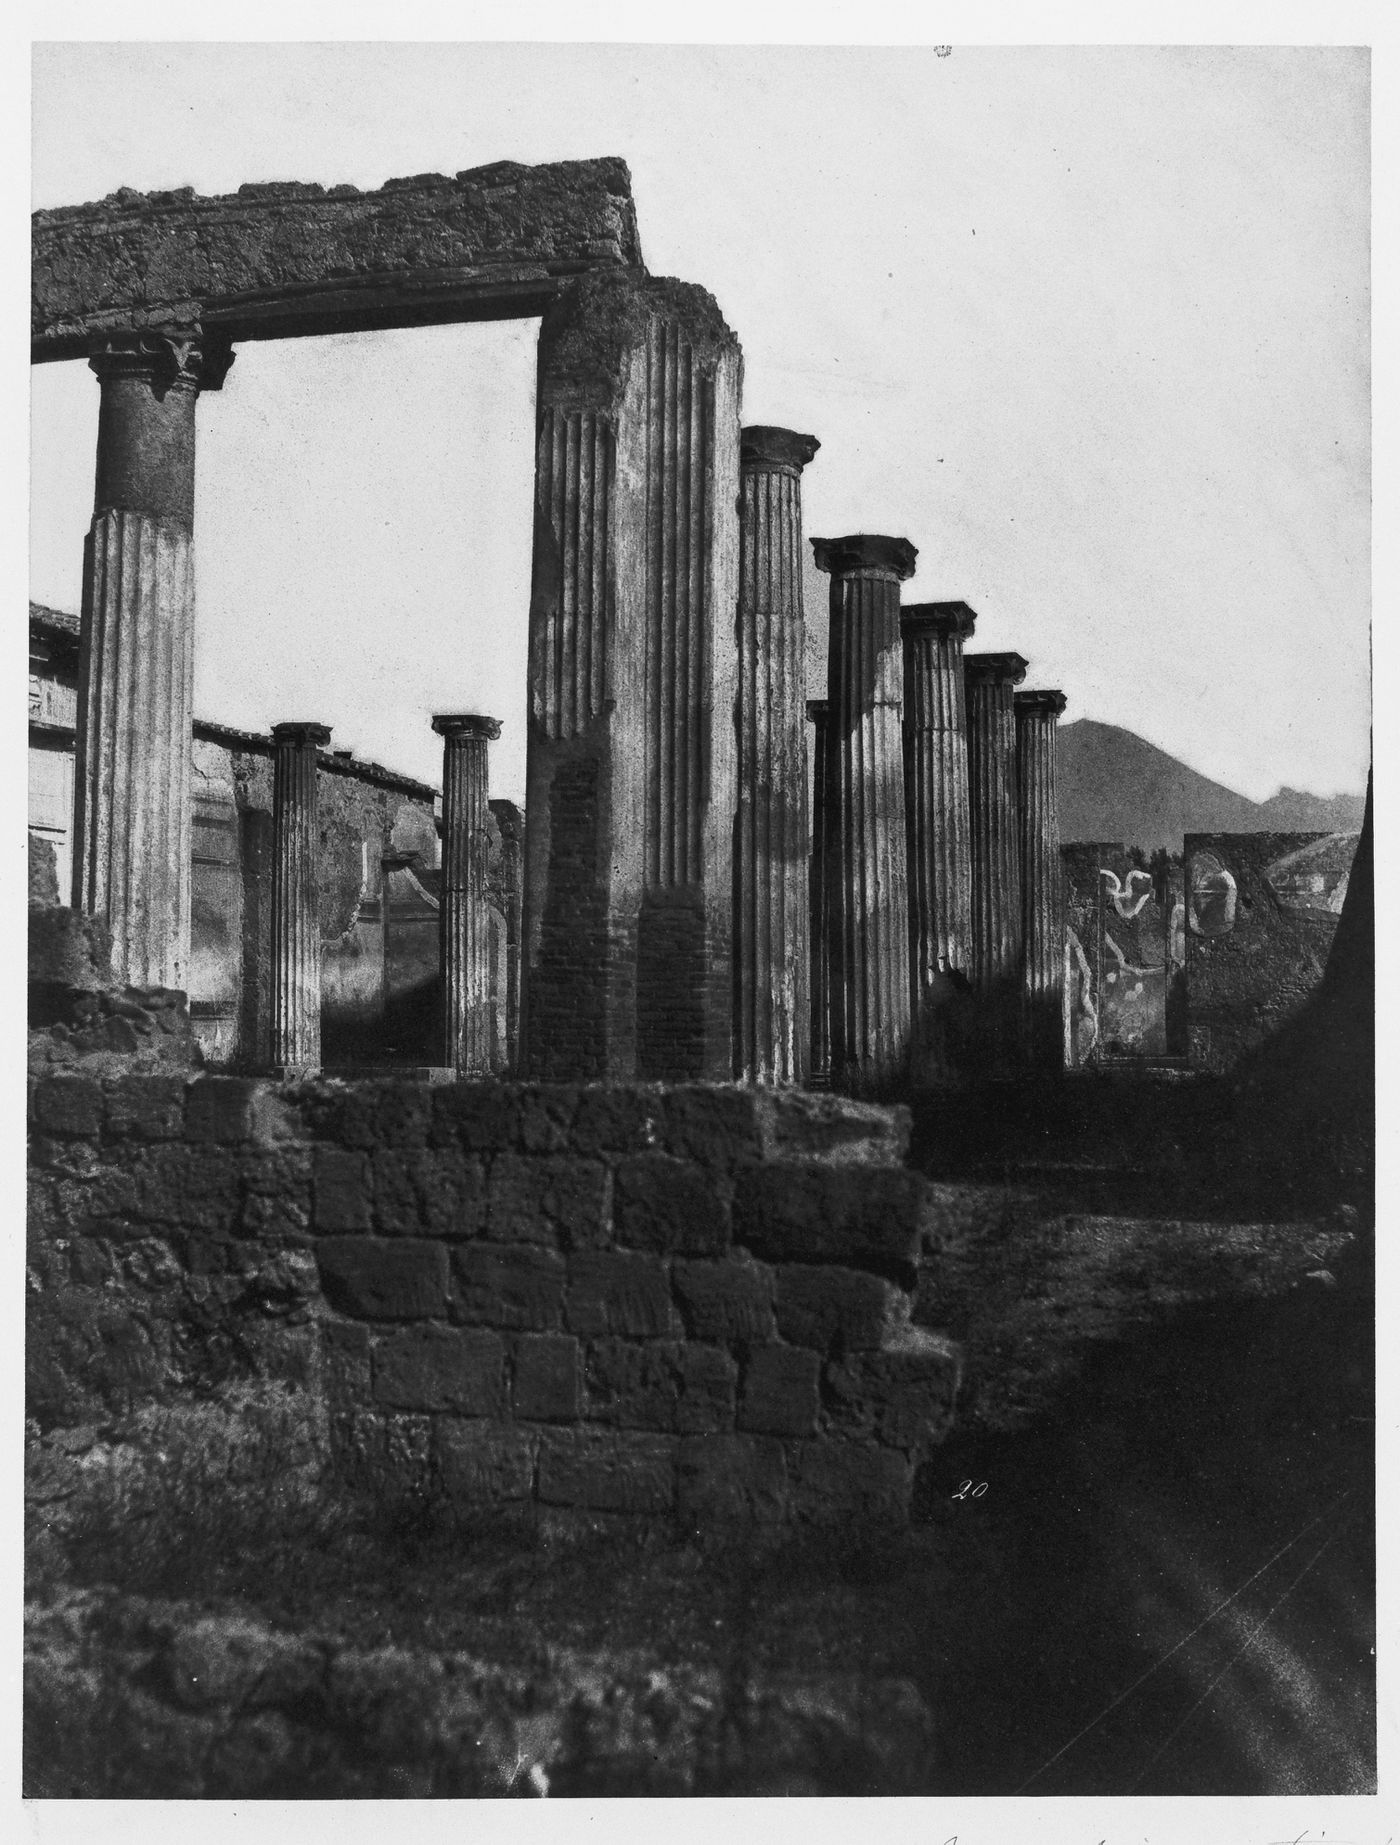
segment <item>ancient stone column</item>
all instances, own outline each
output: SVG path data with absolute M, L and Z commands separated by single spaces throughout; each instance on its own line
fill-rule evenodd
M 733 1074 L 737 1081 L 784 1085 L 805 1081 L 808 1055 L 808 950 L 809 898 L 801 474 L 820 446 L 815 438 L 779 428 L 758 425 L 741 430 L 739 597 L 738 601 L 737 796 L 733 866 L 734 1012 Z
M 1065 921 L 1056 771 L 1057 722 L 1067 703 L 1060 690 L 1038 689 L 1014 694 L 1017 753 L 1019 845 L 1024 944 L 1025 1045 L 1028 1059 L 1035 1068 L 1058 1069 L 1063 1065 L 1063 1016 Z
M 901 708 L 903 685 L 899 584 L 913 573 L 917 551 L 906 539 L 874 535 L 812 540 L 817 568 L 831 575 L 825 820 L 831 1087 L 859 1095 L 884 1091 L 906 1075 L 910 1029 L 907 854 Z
M 434 715 L 432 727 L 444 740 L 442 846 L 440 897 L 440 949 L 445 1021 L 443 1063 L 461 1077 L 482 1077 L 491 1074 L 489 911 L 487 896 L 488 847 L 488 744 L 500 736 L 501 721 L 484 715 Z
M 740 350 L 711 296 L 688 284 L 630 273 L 598 271 L 579 278 L 544 313 L 539 343 L 535 520 L 530 625 L 523 1064 L 530 1076 L 553 1080 L 732 1079 L 732 861 L 735 812 Z
M 76 750 L 73 901 L 76 907 L 104 918 L 111 930 L 113 971 L 130 985 L 184 990 L 188 988 L 192 840 L 191 745 L 195 598 L 192 550 L 196 400 L 200 389 L 218 389 L 232 359 L 229 347 L 188 326 L 111 334 L 90 356 L 101 386 L 94 514 L 85 550 Z
M 812 790 L 813 794 L 809 874 L 810 1038 L 809 1084 L 814 1087 L 828 1087 L 830 1082 L 829 984 L 825 862 L 826 844 L 826 814 L 827 700 L 812 700 L 807 703 L 807 714 L 813 726 Z
M 976 1061 L 990 1069 L 1007 1071 L 1019 1061 L 1023 930 L 1013 688 L 1025 678 L 1026 661 L 1014 652 L 964 656 L 972 844 L 972 984 L 980 1002 Z
M 275 747 L 273 801 L 271 1064 L 286 1069 L 318 1069 L 321 1058 L 321 947 L 318 877 L 317 751 L 329 744 L 330 728 L 316 723 L 287 722 L 274 725 L 272 735 Z
M 522 864 L 524 817 L 516 804 L 507 800 L 491 800 L 488 805 L 496 819 L 501 841 L 501 882 L 506 924 L 506 991 L 504 997 L 506 1053 L 505 1073 L 512 1074 L 518 1069 L 519 1037 L 519 1004 L 523 881 Z
M 963 602 L 939 602 L 904 607 L 901 618 L 904 652 L 904 753 L 910 901 L 910 955 L 914 1075 L 923 1080 L 945 1079 L 955 1069 L 957 1027 L 968 985 L 972 956 L 972 860 L 963 646 L 975 627 L 975 613 Z

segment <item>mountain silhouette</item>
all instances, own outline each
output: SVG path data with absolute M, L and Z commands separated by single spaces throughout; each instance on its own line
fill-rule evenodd
M 1365 804 L 1362 794 L 1324 798 L 1283 787 L 1265 802 L 1256 802 L 1202 775 L 1125 728 L 1083 719 L 1058 726 L 1058 783 L 1061 835 L 1063 842 L 1116 842 L 1180 852 L 1185 832 L 1348 831 L 1359 829 Z

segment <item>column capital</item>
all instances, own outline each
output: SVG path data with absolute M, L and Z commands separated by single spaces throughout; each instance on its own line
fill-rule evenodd
M 959 601 L 948 601 L 906 605 L 901 608 L 901 629 L 905 636 L 932 634 L 942 638 L 967 639 L 973 634 L 977 617 L 975 612 L 966 603 Z
M 917 550 L 906 538 L 867 534 L 853 534 L 831 539 L 811 538 L 817 570 L 836 576 L 843 576 L 865 571 L 876 572 L 902 582 L 914 573 Z
M 1019 685 L 1024 679 L 1028 665 L 1023 656 L 1013 652 L 964 655 L 964 671 L 969 681 L 980 684 L 1000 684 Z
M 489 740 L 499 739 L 502 728 L 502 721 L 493 717 L 477 714 L 436 714 L 431 719 L 433 731 L 450 740 L 475 738 Z
M 819 724 L 826 719 L 829 709 L 829 700 L 823 698 L 806 700 L 806 713 L 809 721 L 815 724 Z
M 1030 689 L 1014 692 L 1013 703 L 1016 716 L 1039 714 L 1057 717 L 1063 713 L 1067 705 L 1066 695 L 1059 689 Z
M 746 426 L 740 430 L 740 461 L 742 469 L 752 471 L 776 471 L 797 478 L 821 446 L 817 438 L 775 426 Z
M 276 724 L 272 727 L 271 735 L 275 743 L 301 747 L 312 746 L 323 749 L 329 743 L 332 732 L 330 727 L 315 722 L 289 721 Z
M 144 377 L 161 396 L 170 390 L 191 392 L 219 390 L 235 357 L 229 336 L 221 331 L 204 329 L 197 321 L 115 330 L 97 339 L 89 356 L 89 367 L 102 379 L 122 375 Z

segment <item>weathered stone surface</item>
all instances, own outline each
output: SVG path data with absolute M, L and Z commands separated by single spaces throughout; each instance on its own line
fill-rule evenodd
M 567 1249 L 589 1249 L 609 1240 L 609 1174 L 603 1163 L 568 1156 L 532 1157 L 501 1154 L 492 1161 L 488 1184 L 487 1235 L 497 1241 L 556 1243 Z
M 816 1432 L 819 1404 L 819 1379 L 822 1362 L 815 1352 L 774 1344 L 753 1350 L 745 1365 L 737 1425 L 743 1432 L 788 1436 L 808 1436 Z
M 921 1225 L 926 1206 L 925 1182 L 916 1174 L 902 1169 L 824 1168 L 798 1164 L 772 1164 L 741 1175 L 736 1188 L 734 1208 L 734 1240 L 766 1260 L 837 1264 L 902 1277 L 911 1276 L 919 1255 Z
M 1013 1067 L 1019 1060 L 1023 936 L 1013 688 L 1025 678 L 1026 662 L 1019 654 L 1007 653 L 965 655 L 964 667 L 968 733 L 969 799 L 972 834 L 972 955 L 970 978 L 979 1000 L 979 1039 L 976 1060 L 989 1069 Z
M 185 1097 L 185 1132 L 190 1140 L 234 1143 L 251 1139 L 255 1132 L 255 1108 L 263 1086 L 246 1079 L 205 1076 L 188 1086 Z
M 712 298 L 688 284 L 615 271 L 586 274 L 549 309 L 541 326 L 530 635 L 531 722 L 527 759 L 525 1065 L 532 1075 L 556 1080 L 730 1078 L 735 652 L 723 639 L 732 632 L 738 572 L 739 347 Z
M 433 1441 L 436 1468 L 444 1495 L 455 1510 L 466 1516 L 488 1514 L 504 1505 L 528 1500 L 533 1492 L 536 1439 L 531 1431 L 452 1417 L 435 1418 Z
M 975 613 L 962 602 L 907 605 L 901 615 L 904 655 L 904 744 L 910 902 L 910 938 L 915 1080 L 946 1078 L 955 1068 L 962 999 L 972 958 L 971 847 L 963 645 L 975 627 Z
M 800 474 L 819 446 L 815 438 L 761 425 L 741 431 L 737 734 L 737 808 L 734 839 L 734 1075 L 736 1080 L 778 1084 L 801 1083 L 806 1077 L 809 1033 L 808 960 L 808 833 L 805 718 L 805 632 Z
M 482 1232 L 486 1215 L 486 1176 L 480 1159 L 453 1151 L 377 1147 L 371 1155 L 375 1226 L 385 1234 L 412 1234 L 422 1231 L 456 1237 L 472 1237 Z
M 689 1437 L 680 1443 L 677 1466 L 677 1514 L 683 1525 L 694 1528 L 728 1524 L 775 1523 L 785 1516 L 787 1508 L 787 1465 L 782 1443 L 775 1439 L 749 1435 L 714 1434 Z
M 316 1254 L 327 1299 L 340 1310 L 362 1318 L 388 1320 L 438 1317 L 446 1314 L 448 1290 L 448 1251 L 439 1243 L 405 1239 L 384 1241 L 363 1237 L 328 1237 L 318 1240 Z
M 1017 759 L 1018 810 L 1026 1020 L 1026 1053 L 1037 1068 L 1055 1070 L 1063 1065 L 1063 1005 L 1066 921 L 1056 777 L 1056 727 L 1067 701 L 1059 690 L 1038 690 L 1014 694 Z
M 85 356 L 91 336 L 107 329 L 197 317 L 234 340 L 538 314 L 564 279 L 587 267 L 641 267 L 629 173 L 623 160 L 602 159 L 529 167 L 507 162 L 460 173 L 389 182 L 376 193 L 314 185 L 244 188 L 236 195 L 203 199 L 190 192 L 142 194 L 123 191 L 101 202 L 35 213 L 32 320 L 35 359 Z
M 83 1077 L 60 1075 L 43 1079 L 36 1087 L 34 1098 L 34 1116 L 37 1124 L 48 1132 L 58 1135 L 95 1138 L 101 1133 L 104 1115 L 103 1092 L 99 1083 Z
M 434 716 L 433 729 L 444 737 L 442 848 L 440 891 L 440 951 L 444 1014 L 444 1064 L 461 1076 L 483 1076 L 492 1068 L 489 973 L 489 915 L 487 900 L 488 745 L 501 734 L 499 719 L 467 714 Z
M 815 1440 L 797 1443 L 789 1450 L 790 1506 L 794 1518 L 820 1525 L 841 1523 L 898 1524 L 906 1517 L 912 1481 L 912 1464 L 898 1451 L 850 1442 Z
M 572 1422 L 580 1418 L 582 1403 L 580 1358 L 578 1340 L 563 1334 L 525 1334 L 513 1342 L 513 1376 L 512 1397 L 515 1414 L 525 1420 Z
M 271 918 L 271 1040 L 269 1058 L 274 1065 L 293 1070 L 317 1069 L 321 1060 L 322 983 L 318 861 L 317 752 L 329 745 L 330 728 L 316 723 L 286 722 L 274 725 L 273 856 Z
M 732 1359 L 715 1348 L 669 1341 L 640 1344 L 624 1340 L 604 1339 L 589 1343 L 585 1359 L 586 1413 L 590 1418 L 622 1427 L 684 1433 L 724 1430 L 733 1427 L 737 1371 Z
M 906 539 L 853 534 L 836 540 L 812 540 L 817 568 L 831 574 L 824 816 L 831 1073 L 832 1087 L 854 1093 L 880 1093 L 904 1075 L 909 1048 L 908 892 L 901 712 L 903 682 L 898 583 L 913 573 L 916 552 Z
M 106 1097 L 106 1130 L 112 1136 L 146 1140 L 166 1140 L 179 1138 L 185 1119 L 185 1081 L 181 1078 L 142 1075 L 109 1080 L 104 1086 Z
M 678 1329 L 671 1303 L 666 1270 L 661 1260 L 649 1255 L 608 1252 L 576 1255 L 569 1260 L 564 1322 L 570 1331 L 591 1339 L 611 1335 L 634 1338 L 671 1337 Z
M 846 1268 L 785 1264 L 776 1271 L 776 1319 L 779 1332 L 788 1342 L 823 1353 L 835 1350 L 847 1352 L 877 1349 L 891 1331 L 909 1320 L 912 1299 L 904 1289 L 882 1277 Z
M 544 1430 L 541 1439 L 537 1495 L 544 1504 L 604 1511 L 658 1514 L 671 1511 L 674 1502 L 676 1447 L 674 1438 L 628 1431 Z
M 317 1231 L 333 1233 L 369 1231 L 372 1221 L 369 1161 L 364 1153 L 344 1148 L 320 1146 L 315 1149 L 313 1172 L 314 1220 Z
M 960 1353 L 950 1342 L 921 1328 L 908 1326 L 889 1336 L 879 1351 L 851 1355 L 828 1367 L 824 1378 L 832 1430 L 857 1439 L 874 1438 L 886 1446 L 923 1456 L 943 1439 L 950 1425 L 961 1372 Z
M 614 1215 L 619 1243 L 661 1254 L 718 1255 L 727 1248 L 730 1230 L 727 1188 L 716 1182 L 715 1174 L 698 1164 L 659 1154 L 648 1154 L 622 1163 L 616 1174 Z
M 763 1342 L 773 1337 L 773 1270 L 761 1264 L 734 1258 L 724 1261 L 676 1261 L 672 1268 L 672 1288 L 689 1337 L 725 1345 L 743 1345 Z
M 390 1408 L 423 1411 L 448 1410 L 471 1416 L 501 1416 L 505 1411 L 504 1345 L 495 1333 L 483 1330 L 422 1327 L 396 1333 L 379 1342 L 373 1354 L 374 1399 Z
M 453 1251 L 453 1315 L 462 1321 L 515 1330 L 541 1332 L 556 1330 L 560 1325 L 566 1273 L 563 1258 L 553 1251 L 530 1246 L 521 1247 L 474 1244 Z
M 765 1156 L 780 1160 L 800 1159 L 837 1164 L 903 1165 L 909 1144 L 911 1117 L 907 1107 L 859 1102 L 850 1098 L 818 1094 L 774 1093 L 767 1101 L 763 1138 Z

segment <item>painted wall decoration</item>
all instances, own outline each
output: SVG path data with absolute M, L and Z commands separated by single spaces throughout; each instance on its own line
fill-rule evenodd
M 1063 849 L 1067 890 L 1065 1053 L 1067 1067 L 1135 1060 L 1168 1060 L 1183 1057 L 1186 1048 L 1184 978 L 1185 904 L 1180 861 L 1161 851 L 1154 856 L 1117 842 L 1070 845 Z

